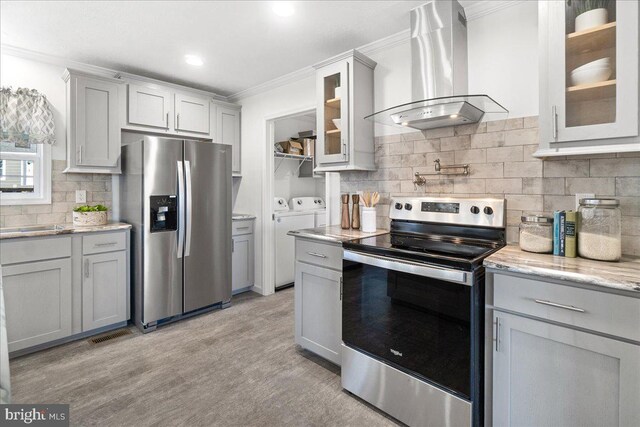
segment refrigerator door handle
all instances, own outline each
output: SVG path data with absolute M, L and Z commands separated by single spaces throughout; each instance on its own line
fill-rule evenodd
M 183 163 L 182 161 L 177 161 L 178 189 L 178 225 L 177 248 L 177 258 L 182 258 L 183 254 L 183 247 L 185 228 L 185 214 L 184 210 L 185 190 L 184 176 Z
M 185 208 L 186 223 L 185 253 L 184 255 L 185 257 L 190 255 L 191 238 L 192 230 L 192 193 L 191 170 L 190 161 L 185 161 L 186 191 L 186 210 Z

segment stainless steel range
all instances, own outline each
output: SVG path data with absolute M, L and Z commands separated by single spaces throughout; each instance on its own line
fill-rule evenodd
M 390 212 L 391 230 L 389 234 L 365 238 L 344 243 L 343 272 L 342 387 L 410 426 L 480 426 L 483 419 L 483 385 L 484 277 L 483 259 L 505 245 L 505 201 L 500 199 L 417 198 L 397 198 L 392 201 Z

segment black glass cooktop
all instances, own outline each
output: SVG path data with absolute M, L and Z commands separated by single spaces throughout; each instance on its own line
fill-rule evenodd
M 504 246 L 504 229 L 473 228 L 429 223 L 415 223 L 407 221 L 391 221 L 391 233 L 358 239 L 342 243 L 344 248 L 381 256 L 386 256 L 448 266 L 465 270 L 471 270 L 482 264 L 482 260 L 490 254 Z

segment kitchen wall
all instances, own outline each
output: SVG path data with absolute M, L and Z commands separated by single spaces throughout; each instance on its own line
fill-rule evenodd
M 72 209 L 82 204 L 75 204 L 75 190 L 87 190 L 87 204 L 102 204 L 110 208 L 112 201 L 111 175 L 97 174 L 66 174 L 62 173 L 66 166 L 66 160 L 53 160 L 52 165 L 52 204 L 36 205 L 0 206 L 0 227 L 5 227 L 68 223 L 72 223 Z M 111 211 L 108 216 L 111 218 Z
M 62 77 L 65 67 L 4 54 L 1 57 L 0 82 L 1 86 L 22 87 L 35 89 L 47 96 L 54 116 L 56 141 L 51 150 L 52 164 L 52 203 L 41 205 L 17 205 L 0 207 L 0 227 L 61 223 L 70 223 L 72 219 L 72 210 L 75 205 L 75 190 L 87 190 L 87 204 L 102 204 L 111 208 L 112 204 L 112 175 L 94 174 L 62 174 L 66 165 L 66 87 Z M 110 219 L 112 214 L 111 209 L 109 213 Z
M 350 172 L 341 174 L 341 192 L 376 191 L 381 192 L 381 202 L 377 209 L 379 226 L 388 228 L 389 199 L 393 196 L 505 197 L 507 201 L 507 241 L 517 242 L 520 216 L 530 213 L 550 213 L 556 210 L 575 209 L 575 193 L 594 192 L 598 197 L 609 196 L 619 199 L 621 203 L 623 236 L 623 253 L 640 255 L 640 153 L 562 157 L 543 160 L 531 157 L 538 147 L 538 118 L 533 116 L 498 121 L 380 137 L 376 137 L 376 162 L 378 170 L 371 172 Z M 434 159 L 440 159 L 441 164 L 470 164 L 470 176 L 428 177 L 426 186 L 414 188 L 414 173 L 434 173 Z

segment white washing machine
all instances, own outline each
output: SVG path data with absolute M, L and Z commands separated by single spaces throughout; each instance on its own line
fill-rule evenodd
M 274 204 L 275 236 L 275 286 L 277 290 L 292 285 L 295 279 L 295 238 L 287 235 L 289 231 L 308 228 L 314 228 L 316 225 L 317 217 L 324 218 L 325 206 L 323 199 L 312 197 L 293 198 L 290 205 L 284 198 L 274 197 Z

